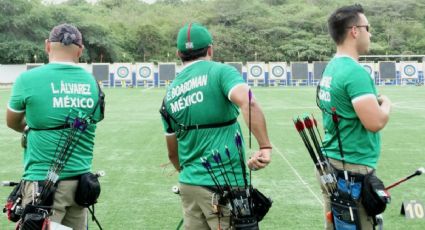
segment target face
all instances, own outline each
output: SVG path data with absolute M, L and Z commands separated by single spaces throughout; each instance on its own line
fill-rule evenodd
M 126 78 L 129 74 L 129 69 L 126 67 L 124 66 L 120 66 L 122 67 L 118 67 L 117 72 L 117 76 L 120 78 Z
M 274 66 L 272 69 L 272 73 L 275 77 L 279 77 L 279 78 L 283 77 L 283 76 L 285 72 L 284 68 L 281 66 Z
M 149 78 L 151 74 L 151 69 L 148 67 L 146 66 L 144 66 L 139 69 L 139 74 L 141 78 Z
M 414 66 L 409 64 L 409 65 L 404 66 L 404 70 L 403 70 L 405 75 L 409 77 L 411 77 L 416 74 L 416 68 Z
M 372 66 L 367 65 L 363 65 L 364 69 L 371 75 L 372 75 L 372 71 L 373 71 L 371 67 Z
M 262 76 L 263 72 L 262 68 L 260 66 L 256 65 L 252 66 L 250 70 L 251 76 L 257 78 Z

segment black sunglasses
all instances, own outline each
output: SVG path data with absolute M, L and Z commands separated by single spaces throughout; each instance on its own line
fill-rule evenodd
M 347 29 L 351 29 L 353 27 L 364 27 L 368 33 L 370 28 L 369 25 L 352 25 L 354 26 L 347 27 Z

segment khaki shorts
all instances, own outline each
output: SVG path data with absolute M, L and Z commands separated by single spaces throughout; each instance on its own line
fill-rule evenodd
M 214 213 L 212 202 L 214 198 L 214 193 L 204 187 L 191 185 L 180 183 L 180 194 L 182 202 L 184 218 L 184 228 L 187 230 L 207 230 L 209 229 L 214 230 L 221 229 L 225 230 L 230 228 L 230 211 L 227 207 L 220 209 L 224 216 L 219 216 Z
M 75 230 L 86 230 L 87 209 L 75 203 L 74 199 L 76 190 L 78 185 L 78 180 L 64 180 L 59 182 L 59 183 L 54 196 L 53 209 L 53 214 L 50 218 L 51 221 L 56 222 L 69 227 Z M 33 194 L 34 182 L 26 181 L 24 185 L 23 196 L 23 204 L 27 204 L 33 201 Z
M 333 223 L 329 222 L 326 218 L 326 214 L 331 211 L 330 204 L 330 197 L 327 192 L 323 185 L 322 185 L 320 180 L 320 176 L 316 169 L 316 176 L 321 186 L 321 189 L 324 200 L 324 208 L 325 230 L 333 230 Z M 372 230 L 374 226 L 373 223 L 373 218 L 368 216 L 361 202 L 361 197 L 359 202 L 357 202 L 357 206 L 359 209 L 359 215 L 361 227 L 362 230 Z M 360 165 L 345 163 L 345 170 L 361 174 L 366 174 L 373 171 L 373 169 L 369 167 L 364 165 Z M 329 162 L 337 169 L 342 170 L 343 168 L 341 161 L 329 158 Z

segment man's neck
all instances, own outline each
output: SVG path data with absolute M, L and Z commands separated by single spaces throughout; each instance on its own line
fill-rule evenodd
M 201 57 L 194 60 L 188 61 L 183 61 L 183 65 L 186 66 L 191 64 L 197 62 L 205 60 L 211 60 L 211 57 L 210 59 L 207 55 L 206 57 Z
M 355 48 L 351 44 L 350 46 L 346 45 L 339 45 L 341 46 L 337 46 L 337 50 L 336 55 L 341 56 L 348 56 L 352 58 L 357 61 L 359 60 L 359 54 Z
M 74 60 L 66 58 L 49 58 L 49 63 L 55 62 L 66 63 L 71 63 L 76 64 L 79 63 Z

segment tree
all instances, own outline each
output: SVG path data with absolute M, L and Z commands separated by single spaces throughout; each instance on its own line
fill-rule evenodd
M 176 47 L 176 37 L 179 28 L 189 22 L 199 22 L 208 27 L 214 37 L 214 59 L 221 61 L 251 61 L 255 60 L 268 61 L 294 60 L 307 61 L 326 60 L 332 57 L 335 50 L 335 46 L 328 34 L 327 19 L 336 8 L 343 5 L 352 4 L 352 0 L 246 0 L 242 1 L 224 0 L 161 0 L 149 5 L 139 0 L 99 0 L 91 5 L 83 0 L 70 0 L 61 4 L 46 4 L 39 0 L 0 0 L 0 60 L 1 64 L 33 62 L 35 54 L 38 61 L 47 62 L 43 44 L 53 26 L 64 22 L 76 25 L 83 34 L 83 41 L 86 49 L 81 61 L 100 62 L 178 61 L 174 54 Z M 425 2 L 414 0 L 360 0 L 364 7 L 372 29 L 371 54 L 395 54 L 407 53 L 421 54 L 425 49 Z

